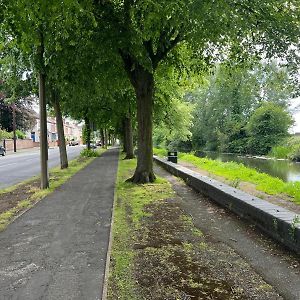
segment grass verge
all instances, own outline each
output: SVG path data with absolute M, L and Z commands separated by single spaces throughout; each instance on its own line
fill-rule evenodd
M 260 289 L 267 284 L 252 271 L 250 266 L 237 254 L 228 247 L 218 241 L 214 243 L 212 238 L 206 239 L 202 231 L 195 227 L 193 218 L 182 210 L 180 206 L 181 199 L 174 191 L 170 183 L 160 176 L 155 183 L 144 185 L 136 185 L 125 181 L 132 173 L 136 165 L 136 160 L 124 160 L 120 159 L 117 183 L 117 194 L 115 200 L 114 211 L 113 236 L 110 261 L 108 288 L 108 300 L 132 300 L 143 299 L 147 300 L 182 299 L 261 299 L 271 300 L 278 299 L 271 287 L 267 286 L 267 291 Z M 184 191 L 187 187 L 182 183 Z
M 111 263 L 109 279 L 108 299 L 141 299 L 137 296 L 136 283 L 133 273 L 133 269 L 134 251 L 133 247 L 135 240 L 134 236 L 136 232 L 140 227 L 141 221 L 143 217 L 149 216 L 149 213 L 145 212 L 144 207 L 148 204 L 168 198 L 173 194 L 170 184 L 165 179 L 157 178 L 155 183 L 144 185 L 137 185 L 124 181 L 131 176 L 136 165 L 136 160 L 126 160 L 120 159 L 117 181 L 117 203 L 115 203 L 113 234 L 113 240 L 111 258 Z
M 92 158 L 80 157 L 69 162 L 69 168 L 61 170 L 59 167 L 52 168 L 49 173 L 49 183 L 50 187 L 42 191 L 39 186 L 40 182 L 39 177 L 36 177 L 0 191 L 0 198 L 1 202 L 0 209 L 0 231 L 4 230 L 11 221 L 23 212 L 45 197 L 50 194 L 69 179 L 75 174 L 93 161 L 95 157 Z M 102 149 L 98 151 L 99 155 L 106 151 Z
M 179 153 L 179 159 L 186 162 L 190 163 L 196 167 L 207 171 L 212 174 L 223 177 L 228 180 L 234 182 L 238 182 L 242 181 L 251 183 L 255 185 L 257 190 L 264 192 L 270 195 L 282 195 L 280 194 L 288 195 L 292 201 L 299 205 L 300 203 L 300 182 L 285 182 L 278 178 L 273 177 L 267 174 L 258 172 L 256 170 L 235 162 L 223 162 L 206 158 L 200 158 L 193 155 L 194 154 Z M 167 151 L 164 149 L 158 149 L 154 148 L 154 154 L 163 157 L 167 155 Z

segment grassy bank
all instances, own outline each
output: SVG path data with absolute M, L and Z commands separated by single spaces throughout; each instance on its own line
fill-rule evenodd
M 40 180 L 38 176 L 8 188 L 0 190 L 0 198 L 1 202 L 0 209 L 0 231 L 5 229 L 8 224 L 17 216 L 51 193 L 69 179 L 75 174 L 94 160 L 94 158 L 86 157 L 80 157 L 69 162 L 69 167 L 62 170 L 58 167 L 51 169 L 49 173 L 49 180 L 50 188 L 43 190 L 40 189 Z M 106 151 L 101 149 L 97 151 L 99 155 Z
M 258 172 L 254 169 L 246 167 L 242 164 L 239 164 L 235 162 L 223 162 L 206 158 L 201 158 L 197 157 L 192 154 L 179 153 L 179 159 L 186 162 L 190 163 L 196 167 L 203 170 L 215 175 L 220 176 L 235 183 L 237 188 L 240 181 L 252 183 L 256 186 L 256 189 L 271 195 L 277 195 L 284 194 L 289 196 L 294 203 L 300 204 L 300 182 L 285 182 L 277 178 L 271 176 L 267 174 Z M 154 154 L 163 157 L 167 155 L 167 151 L 163 149 L 154 149 Z

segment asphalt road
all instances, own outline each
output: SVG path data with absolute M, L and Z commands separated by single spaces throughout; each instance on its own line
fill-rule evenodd
M 8 155 L 4 157 L 0 156 L 0 189 L 2 189 L 23 181 L 37 175 L 39 175 L 40 171 L 40 154 L 39 149 L 34 149 L 31 151 L 21 152 L 14 154 Z M 59 165 L 59 148 L 49 149 L 49 150 L 49 168 L 51 168 Z M 82 146 L 77 146 L 71 147 L 67 146 L 68 155 L 69 161 L 77 157 L 82 149 Z
M 101 300 L 108 245 L 118 159 L 118 149 L 113 149 L 107 151 L 102 155 L 76 174 L 68 181 L 49 195 L 7 227 L 5 231 L 0 233 L 0 300 Z

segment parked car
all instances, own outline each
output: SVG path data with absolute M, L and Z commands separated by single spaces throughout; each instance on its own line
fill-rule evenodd
M 69 146 L 74 146 L 79 145 L 79 141 L 72 140 L 69 142 Z
M 90 145 L 91 150 L 92 149 L 96 149 L 97 148 L 96 144 L 92 143 Z
M 6 149 L 2 146 L 0 146 L 0 155 L 5 156 L 6 154 Z
M 102 145 L 101 141 L 97 141 L 96 144 L 96 146 L 102 146 Z

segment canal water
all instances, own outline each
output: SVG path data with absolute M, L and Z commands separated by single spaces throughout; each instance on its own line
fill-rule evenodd
M 281 179 L 286 182 L 300 181 L 300 163 L 297 163 L 286 160 L 281 160 L 267 159 L 248 157 L 244 156 L 240 156 L 236 154 L 228 154 L 213 152 L 208 152 L 198 151 L 194 154 L 199 157 L 207 157 L 211 159 L 218 160 L 225 162 L 232 161 L 244 164 L 245 166 L 253 168 L 258 171 L 266 173 L 274 177 L 277 177 Z

